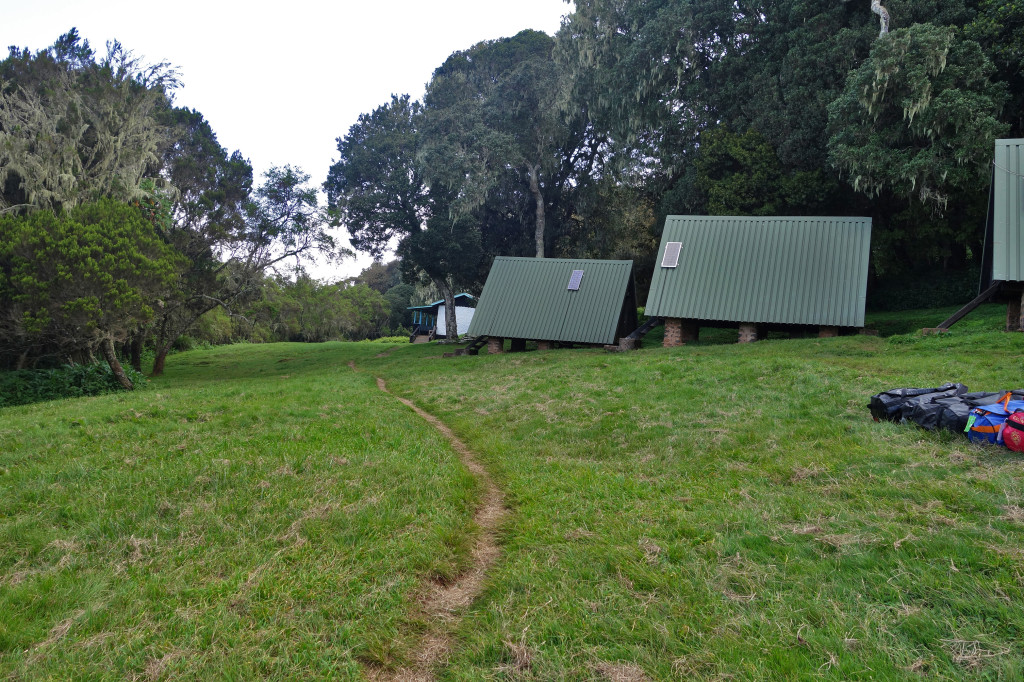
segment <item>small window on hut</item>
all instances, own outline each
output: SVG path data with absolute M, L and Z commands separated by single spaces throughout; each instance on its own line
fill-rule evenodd
M 667 242 L 666 248 L 662 263 L 662 268 L 673 268 L 677 267 L 682 244 L 681 242 Z
M 584 271 L 582 270 L 573 270 L 570 280 L 568 284 L 568 290 L 573 291 L 579 290 L 580 285 Z

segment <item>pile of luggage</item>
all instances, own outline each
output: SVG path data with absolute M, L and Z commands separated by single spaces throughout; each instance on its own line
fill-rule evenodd
M 872 396 L 868 407 L 875 421 L 913 422 L 928 430 L 946 429 L 958 433 L 965 433 L 972 442 L 1002 445 L 1018 452 L 1024 452 L 1024 389 L 1000 392 L 970 392 L 964 384 L 950 383 L 934 388 L 909 388 L 893 389 Z

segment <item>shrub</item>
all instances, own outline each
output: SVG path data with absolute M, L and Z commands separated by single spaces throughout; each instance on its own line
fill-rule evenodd
M 92 364 L 66 365 L 57 369 L 41 370 L 21 370 L 0 372 L 0 408 L 58 399 L 99 395 L 123 390 L 107 364 Z M 126 365 L 123 369 L 137 389 L 146 384 L 145 376 Z
M 956 272 L 944 272 L 940 270 L 927 270 L 901 276 L 874 283 L 867 295 L 867 309 L 875 311 L 893 311 L 929 309 L 960 305 L 969 301 L 977 295 L 980 273 L 978 267 Z

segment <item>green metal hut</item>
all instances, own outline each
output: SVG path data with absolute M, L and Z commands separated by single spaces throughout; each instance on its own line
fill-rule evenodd
M 647 316 L 665 319 L 664 346 L 673 346 L 697 339 L 700 326 L 738 326 L 740 342 L 754 341 L 767 330 L 780 329 L 795 332 L 817 331 L 820 336 L 835 336 L 843 329 L 863 328 L 872 219 L 863 217 L 787 217 L 667 216 L 645 311 Z
M 999 299 L 1007 302 L 1007 330 L 1024 331 L 1024 310 L 1021 305 L 1024 294 L 1024 139 L 996 139 L 987 221 L 981 289 L 982 293 L 989 290 Z
M 991 300 L 1007 303 L 1006 330 L 1011 331 L 1024 331 L 1024 222 L 1024 139 L 1000 139 L 995 142 L 983 254 L 981 278 L 978 296 L 936 327 L 924 332 L 946 330 L 984 302 Z
M 526 340 L 535 340 L 540 349 L 552 348 L 556 344 L 604 345 L 617 343 L 620 337 L 630 333 L 637 325 L 636 297 L 632 261 L 624 260 L 613 261 L 581 259 L 497 257 L 490 270 L 469 329 L 469 336 L 488 337 L 488 352 L 502 352 L 504 339 L 511 339 L 511 350 L 524 350 Z

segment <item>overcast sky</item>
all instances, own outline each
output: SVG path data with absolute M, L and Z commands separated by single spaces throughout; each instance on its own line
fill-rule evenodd
M 166 61 L 179 67 L 184 85 L 175 95 L 176 104 L 200 110 L 211 124 L 221 144 L 230 151 L 237 149 L 252 162 L 257 177 L 272 165 L 300 165 L 319 187 L 336 155 L 336 138 L 344 135 L 359 116 L 390 100 L 391 93 L 421 97 L 432 72 L 449 55 L 482 40 L 511 36 L 528 27 L 554 34 L 572 5 L 560 0 L 336 0 L 330 3 L 301 0 L 268 3 L 185 0 L 169 3 L 111 0 L 89 3 L 78 0 L 2 0 L 0 11 L 0 45 L 43 49 L 73 26 L 102 55 L 106 41 L 115 39 L 150 63 Z M 364 256 L 337 269 L 315 268 L 318 278 L 333 280 L 356 273 L 371 261 Z

